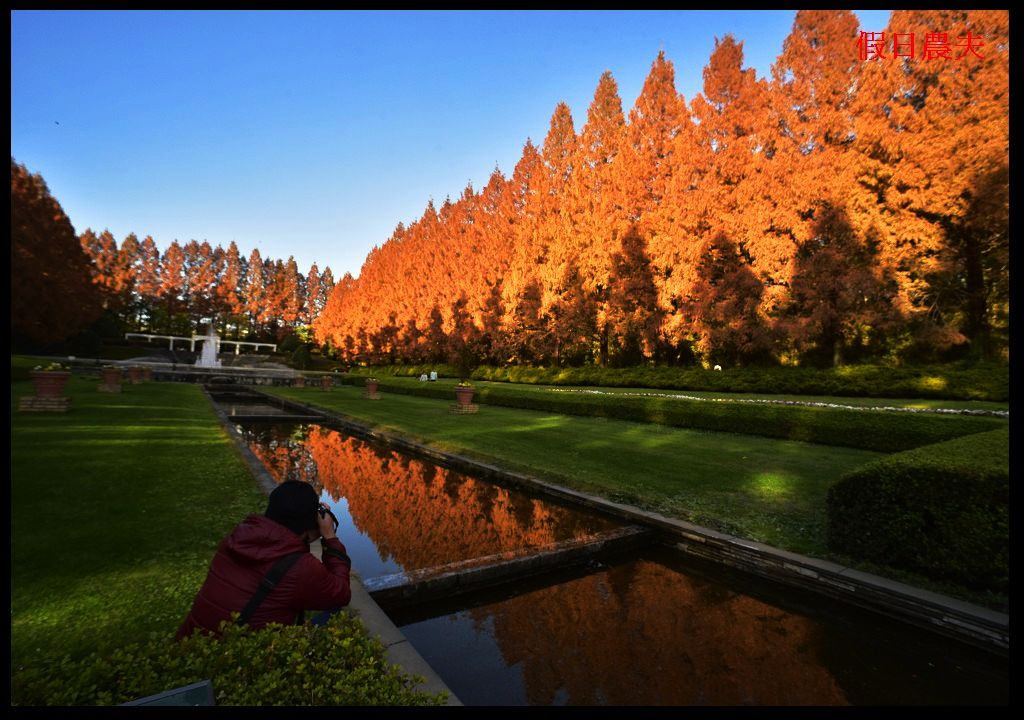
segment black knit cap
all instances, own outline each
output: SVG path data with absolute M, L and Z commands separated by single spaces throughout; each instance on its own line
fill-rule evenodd
M 287 481 L 278 485 L 270 494 L 265 516 L 281 524 L 300 535 L 307 530 L 318 529 L 317 511 L 319 507 L 319 498 L 311 484 L 303 481 Z

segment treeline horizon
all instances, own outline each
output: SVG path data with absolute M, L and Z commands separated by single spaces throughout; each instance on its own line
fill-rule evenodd
M 329 265 L 321 273 L 315 261 L 304 275 L 291 255 L 286 261 L 262 258 L 259 248 L 254 248 L 247 258 L 240 253 L 235 240 L 226 249 L 193 239 L 183 244 L 176 239 L 161 253 L 150 235 L 140 242 L 134 232 L 127 235 L 119 246 L 108 229 L 98 235 L 89 227 L 78 238 L 83 251 L 90 260 L 92 282 L 102 290 L 105 309 L 113 313 L 123 325 L 137 331 L 169 334 L 203 332 L 203 322 L 214 317 L 219 333 L 233 338 L 252 337 L 279 339 L 299 325 L 310 325 L 320 314 L 335 283 Z
M 312 340 L 309 325 L 319 316 L 335 283 L 329 265 L 322 272 L 315 261 L 306 274 L 300 273 L 293 256 L 286 261 L 263 258 L 255 247 L 246 259 L 232 240 L 227 250 L 204 241 L 173 242 L 161 253 L 150 235 L 140 241 L 132 232 L 119 244 L 107 229 L 97 235 L 91 228 L 76 236 L 73 225 L 38 173 L 33 173 L 11 157 L 11 299 L 11 340 L 15 349 L 98 351 L 103 340 L 122 340 L 125 332 L 182 335 L 204 332 L 203 323 L 213 319 L 222 337 L 278 341 L 294 333 L 301 344 Z
M 344 274 L 313 325 L 317 341 L 330 343 L 352 363 L 421 362 L 572 365 L 841 363 L 878 360 L 927 361 L 964 357 L 998 358 L 1008 346 L 1008 13 L 1004 11 L 894 11 L 886 30 L 889 60 L 861 61 L 858 56 L 858 21 L 851 11 L 800 11 L 767 80 L 743 65 L 742 44 L 730 35 L 716 42 L 704 74 L 703 90 L 689 102 L 675 91 L 673 63 L 660 52 L 628 117 L 610 71 L 602 75 L 579 133 L 567 104 L 558 103 L 541 146 L 528 139 L 510 178 L 496 167 L 487 184 L 437 206 L 430 200 L 422 217 L 407 227 L 400 222 L 389 240 L 370 252 L 357 278 Z M 914 33 L 920 43 L 946 32 L 950 58 L 892 60 L 893 33 Z M 969 34 L 983 39 L 979 58 L 959 41 Z

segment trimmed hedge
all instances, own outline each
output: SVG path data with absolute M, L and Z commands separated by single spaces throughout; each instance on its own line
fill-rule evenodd
M 534 387 L 490 386 L 476 388 L 474 402 L 525 409 L 661 424 L 669 426 L 753 435 L 886 452 L 898 452 L 1004 426 L 1007 421 L 997 418 L 969 416 L 949 416 L 780 405 L 715 402 L 669 398 L 561 393 Z M 403 378 L 380 377 L 379 391 L 455 401 L 451 384 L 413 382 Z M 362 387 L 365 377 L 347 374 L 338 377 L 340 383 Z
M 1009 427 L 921 448 L 887 457 L 841 477 L 828 493 L 827 541 L 831 550 L 861 559 L 912 570 L 936 579 L 960 583 L 972 588 L 1008 591 L 1009 516 Z
M 446 701 L 445 694 L 420 693 L 413 688 L 424 679 L 408 675 L 384 660 L 382 643 L 367 634 L 358 620 L 339 612 L 324 627 L 272 625 L 260 630 L 227 624 L 222 640 L 197 632 L 180 642 L 157 638 L 76 660 L 68 656 L 39 667 L 28 668 L 12 677 L 12 705 L 116 705 L 210 678 L 217 705 L 440 705 Z
M 581 386 L 631 387 L 750 393 L 868 397 L 977 400 L 1004 402 L 1009 401 L 1009 365 L 1002 363 L 986 363 L 967 366 L 955 364 L 908 367 L 893 367 L 877 365 L 856 365 L 827 369 L 801 367 L 731 368 L 719 372 L 698 368 L 645 366 L 619 369 L 590 366 L 571 368 L 496 367 L 480 366 L 472 372 L 471 379 L 518 383 Z M 443 377 L 460 377 L 454 366 L 421 364 L 354 368 L 353 372 L 378 376 L 417 376 L 435 370 Z

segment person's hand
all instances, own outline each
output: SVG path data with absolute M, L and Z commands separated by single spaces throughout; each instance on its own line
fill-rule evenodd
M 320 533 L 323 539 L 330 539 L 336 537 L 336 529 L 333 515 L 327 509 L 325 505 L 321 504 L 318 513 L 318 521 Z

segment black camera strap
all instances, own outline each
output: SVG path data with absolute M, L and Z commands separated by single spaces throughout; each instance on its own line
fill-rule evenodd
M 309 552 L 299 551 L 280 557 L 261 580 L 258 588 L 242 611 L 237 621 L 238 626 L 246 624 L 254 611 L 298 559 Z

